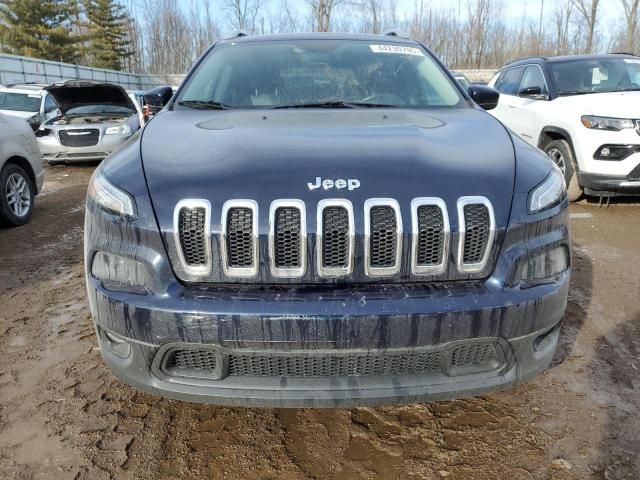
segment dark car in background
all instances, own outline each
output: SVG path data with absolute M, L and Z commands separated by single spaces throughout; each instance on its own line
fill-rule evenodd
M 269 36 L 239 36 L 216 43 L 193 68 L 178 91 L 142 132 L 96 169 L 89 186 L 85 225 L 85 259 L 88 295 L 102 356 L 117 377 L 140 389 L 171 398 L 219 404 L 294 407 L 331 407 L 417 402 L 476 395 L 512 386 L 542 372 L 553 358 L 566 305 L 571 266 L 566 190 L 561 173 L 549 158 L 514 135 L 485 111 L 498 102 L 496 91 L 483 85 L 463 89 L 435 56 L 419 42 L 393 35 L 306 34 Z

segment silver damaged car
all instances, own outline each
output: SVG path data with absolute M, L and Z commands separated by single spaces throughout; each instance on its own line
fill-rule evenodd
M 140 121 L 135 105 L 122 87 L 113 84 L 82 81 L 68 81 L 64 83 L 52 85 L 44 89 L 53 97 L 59 108 L 59 115 L 43 123 L 36 133 L 38 144 L 45 160 L 52 164 L 68 162 L 98 161 L 103 159 L 140 129 Z

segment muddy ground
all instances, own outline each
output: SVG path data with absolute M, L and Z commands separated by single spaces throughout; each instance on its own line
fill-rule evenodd
M 207 478 L 242 479 L 549 479 L 640 479 L 640 204 L 615 201 L 607 211 L 588 201 L 571 207 L 575 262 L 568 309 L 562 330 L 561 345 L 551 369 L 533 381 L 508 392 L 466 400 L 398 407 L 333 410 L 295 410 L 224 408 L 169 401 L 133 390 L 112 377 L 99 356 L 85 296 L 82 266 L 83 200 L 92 165 L 48 168 L 45 192 L 37 199 L 34 217 L 28 226 L 0 231 L 0 479 Z

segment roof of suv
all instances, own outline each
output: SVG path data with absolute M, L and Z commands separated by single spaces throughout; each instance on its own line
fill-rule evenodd
M 638 59 L 638 57 L 632 54 L 624 53 L 611 53 L 609 54 L 594 54 L 572 55 L 561 56 L 543 57 L 528 57 L 512 61 L 503 66 L 500 70 L 508 67 L 512 67 L 527 64 L 538 63 L 536 64 L 549 63 L 595 59 L 631 58 Z
M 393 32 L 386 34 L 364 34 L 334 33 L 316 32 L 314 33 L 280 34 L 256 35 L 238 34 L 220 41 L 219 44 L 252 42 L 275 41 L 306 40 L 349 40 L 372 41 L 391 41 L 401 43 L 417 44 L 420 43 L 399 33 Z

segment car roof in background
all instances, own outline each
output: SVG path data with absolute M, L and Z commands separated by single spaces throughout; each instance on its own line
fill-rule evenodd
M 569 55 L 545 57 L 527 57 L 515 60 L 508 63 L 498 70 L 529 64 L 556 63 L 573 61 L 607 59 L 627 58 L 634 59 L 640 59 L 638 56 L 627 53 L 611 53 L 607 54 L 591 54 Z
M 5 91 L 11 91 L 29 93 L 33 94 L 34 93 L 42 93 L 44 88 L 48 85 L 42 84 L 24 84 L 16 83 L 14 84 L 0 85 L 0 90 Z

